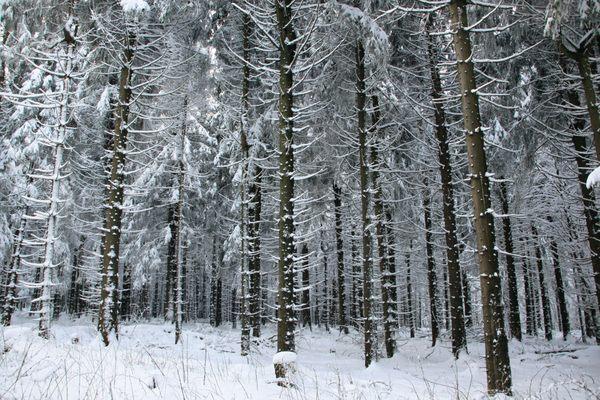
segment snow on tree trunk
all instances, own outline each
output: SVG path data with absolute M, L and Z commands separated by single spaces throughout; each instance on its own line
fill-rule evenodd
M 477 250 L 479 262 L 485 345 L 486 351 L 487 385 L 489 394 L 504 393 L 511 394 L 511 372 L 507 338 L 504 327 L 504 315 L 497 253 L 495 248 L 494 221 L 490 198 L 489 179 L 487 175 L 487 164 L 481 120 L 469 30 L 466 0 L 452 0 L 449 5 L 451 27 L 461 92 L 464 123 L 466 134 L 466 143 L 472 198 L 474 209 L 474 225 L 477 243 Z
M 119 98 L 115 115 L 113 148 L 109 179 L 107 183 L 107 201 L 105 215 L 105 227 L 102 240 L 102 275 L 100 301 L 98 320 L 98 327 L 104 344 L 108 345 L 110 341 L 109 334 L 112 330 L 118 338 L 119 309 L 118 298 L 120 245 L 124 192 L 125 175 L 124 171 L 126 158 L 125 153 L 128 137 L 130 104 L 132 96 L 131 88 L 132 72 L 132 64 L 136 39 L 133 33 L 128 33 L 124 40 L 123 57 L 119 80 Z
M 294 149 L 293 145 L 294 131 L 294 82 L 293 65 L 296 53 L 295 34 L 293 23 L 292 0 L 277 0 L 275 4 L 278 32 L 279 62 L 279 99 L 278 103 L 279 129 L 279 212 L 278 220 L 279 244 L 277 310 L 277 352 L 295 351 L 294 324 L 294 251 Z M 276 368 L 275 372 L 277 379 L 285 378 L 286 374 L 285 368 Z

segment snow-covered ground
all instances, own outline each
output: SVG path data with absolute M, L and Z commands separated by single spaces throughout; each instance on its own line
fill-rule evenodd
M 337 399 L 485 399 L 485 375 L 482 344 L 471 340 L 468 353 L 455 362 L 446 341 L 432 349 L 426 336 L 414 339 L 401 338 L 398 342 L 398 353 L 393 359 L 381 359 L 369 368 L 364 370 L 361 355 L 361 338 L 357 333 L 342 337 L 337 331 L 303 330 L 297 334 L 297 367 L 290 389 L 276 386 L 272 362 L 275 351 L 275 331 L 267 329 L 259 343 L 254 343 L 250 357 L 239 356 L 239 331 L 226 327 L 215 329 L 206 324 L 189 324 L 184 326 L 183 342 L 175 346 L 173 328 L 170 324 L 129 324 L 122 327 L 121 337 L 107 348 L 103 346 L 90 321 L 84 320 L 70 322 L 62 320 L 53 325 L 53 339 L 46 341 L 36 336 L 34 321 L 17 318 L 16 325 L 0 330 L 0 399 L 61 399 L 117 399 L 132 400 L 163 399 L 168 400 L 217 399 Z M 513 340 L 510 345 L 515 399 L 598 399 L 600 392 L 600 346 L 557 340 L 549 343 L 541 339 L 527 339 L 523 345 Z

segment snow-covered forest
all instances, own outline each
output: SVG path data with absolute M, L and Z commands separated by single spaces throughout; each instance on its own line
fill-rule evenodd
M 600 183 L 600 0 L 0 0 L 0 399 L 506 399 L 599 399 L 600 385 Z

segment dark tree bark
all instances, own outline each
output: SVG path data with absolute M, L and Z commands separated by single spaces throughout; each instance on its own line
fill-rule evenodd
M 68 301 L 68 312 L 72 315 L 78 317 L 81 315 L 81 311 L 83 288 L 82 276 L 81 272 L 83 253 L 84 249 L 85 237 L 82 236 L 80 240 L 80 244 L 77 250 L 73 256 L 73 260 L 70 283 Z
M 461 92 L 467 151 L 472 197 L 474 209 L 474 224 L 477 242 L 481 284 L 484 334 L 486 353 L 487 385 L 489 394 L 503 393 L 511 395 L 511 372 L 507 338 L 504 327 L 504 315 L 497 253 L 495 249 L 494 224 L 492 210 L 483 133 L 479 109 L 478 94 L 473 61 L 467 11 L 467 0 L 451 0 L 449 6 L 451 26 Z
M 531 225 L 532 235 L 535 239 L 534 243 L 537 268 L 538 273 L 539 287 L 541 297 L 543 316 L 543 320 L 545 335 L 546 340 L 552 340 L 552 320 L 549 300 L 546 287 L 544 271 L 538 232 L 536 227 L 533 224 Z
M 520 315 L 518 299 L 518 295 L 517 280 L 513 255 L 514 251 L 512 238 L 511 221 L 509 215 L 508 197 L 507 193 L 506 182 L 501 175 L 499 184 L 500 194 L 500 199 L 503 217 L 502 216 L 504 243 L 506 255 L 506 263 L 508 283 L 509 299 L 509 325 L 512 336 L 521 342 L 522 338 Z
M 372 126 L 370 130 L 372 135 L 371 156 L 371 174 L 373 190 L 373 205 L 375 220 L 375 226 L 377 249 L 381 278 L 381 295 L 383 316 L 384 342 L 387 358 L 393 357 L 395 349 L 395 340 L 392 322 L 390 318 L 390 298 L 391 284 L 389 280 L 387 253 L 385 245 L 385 218 L 383 202 L 383 193 L 380 180 L 380 164 L 378 152 L 378 127 L 380 120 L 379 99 L 375 94 L 372 98 L 373 111 L 372 118 Z
M 562 274 L 560 265 L 558 247 L 556 240 L 553 237 L 550 242 L 550 252 L 552 257 L 553 263 L 554 274 L 556 285 L 557 304 L 559 313 L 561 328 L 563 335 L 563 340 L 566 340 L 570 331 L 570 327 L 569 316 L 566 302 L 564 286 Z M 548 216 L 548 221 L 552 223 L 552 218 Z
M 413 338 L 415 337 L 415 322 L 413 304 L 413 292 L 412 288 L 411 265 L 412 241 L 410 239 L 409 244 L 408 252 L 406 254 L 406 288 L 408 321 L 410 333 L 410 337 Z
M 355 230 L 353 229 L 351 233 L 351 237 L 352 273 L 352 286 L 353 284 L 352 293 L 353 297 L 352 304 L 353 309 L 352 318 L 354 324 L 358 329 L 362 324 L 362 319 L 364 315 L 362 286 L 361 271 L 361 263 L 359 259 L 359 251 L 358 249 Z
M 246 231 L 249 226 L 249 211 L 246 216 L 246 185 L 248 178 L 248 174 L 249 152 L 250 148 L 247 135 L 249 111 L 250 106 L 249 101 L 250 73 L 250 48 L 251 18 L 249 14 L 243 13 L 243 19 L 242 36 L 243 45 L 242 90 L 241 103 L 242 101 L 242 111 L 240 137 L 240 142 L 242 157 L 242 176 L 240 188 L 241 206 L 240 224 L 241 246 L 240 252 L 241 264 L 240 272 L 241 280 L 240 314 L 241 324 L 241 356 L 248 355 L 250 348 L 251 314 L 250 273 L 250 268 L 246 266 L 249 257 L 248 254 L 249 247 L 245 246 L 249 236 Z
M 452 180 L 452 170 L 450 158 L 445 112 L 443 104 L 443 91 L 437 65 L 438 59 L 432 37 L 429 33 L 433 22 L 433 16 L 428 16 L 426 24 L 426 31 L 429 62 L 432 85 L 432 100 L 434 109 L 435 131 L 438 144 L 438 156 L 442 186 L 442 195 L 446 248 L 448 275 L 448 282 L 450 294 L 450 306 L 452 333 L 452 352 L 457 359 L 461 350 L 467 348 L 465 325 L 463 314 L 463 297 L 459 259 L 458 244 L 456 233 L 456 220 L 454 206 L 454 198 Z
M 123 265 L 123 270 L 124 270 L 122 287 L 120 296 L 121 300 L 120 307 L 120 317 L 122 321 L 126 321 L 130 319 L 131 315 L 132 287 L 131 277 L 131 273 L 130 269 L 127 265 Z
M 24 214 L 21 216 L 18 228 L 15 230 L 11 252 L 9 259 L 9 267 L 7 268 L 4 287 L 0 288 L 4 291 L 2 302 L 2 310 L 1 321 L 4 326 L 10 326 L 12 317 L 17 305 L 17 288 L 19 277 L 19 269 L 21 265 L 21 254 L 22 246 L 25 236 L 25 231 L 27 220 L 24 216 L 29 213 L 26 207 Z M 39 295 L 32 298 L 36 299 L 39 298 Z M 37 277 L 35 282 L 38 282 Z
M 362 230 L 361 228 L 362 245 L 363 285 L 364 345 L 365 367 L 368 367 L 371 363 L 373 358 L 374 328 L 371 299 L 372 295 L 372 280 L 373 276 L 372 265 L 371 235 L 370 230 L 371 221 L 369 212 L 370 194 L 368 178 L 367 151 L 366 110 L 365 55 L 365 50 L 362 40 L 358 39 L 355 45 L 356 81 L 355 85 L 356 89 L 356 98 L 357 124 L 359 144 L 359 163 Z
M 119 288 L 119 264 L 120 246 L 125 175 L 124 170 L 126 158 L 125 153 L 127 143 L 130 105 L 132 97 L 131 86 L 132 71 L 131 67 L 133 58 L 136 38 L 133 34 L 128 34 L 124 41 L 123 62 L 120 73 L 119 84 L 119 98 L 115 114 L 113 148 L 109 179 L 107 183 L 107 197 L 105 223 L 105 229 L 102 240 L 102 276 L 98 322 L 98 327 L 105 345 L 109 345 L 109 333 L 112 329 L 118 338 L 119 309 L 118 302 L 118 292 L 115 288 Z
M 279 63 L 279 171 L 280 189 L 279 196 L 280 204 L 278 225 L 279 229 L 278 298 L 278 320 L 277 351 L 295 351 L 293 302 L 294 298 L 294 211 L 294 163 L 293 140 L 294 116 L 293 108 L 294 100 L 294 77 L 292 69 L 296 53 L 296 36 L 293 25 L 292 0 L 275 0 L 275 8 L 278 29 Z M 284 365 L 276 364 L 275 369 L 276 378 L 285 378 L 286 373 Z
M 303 326 L 304 328 L 307 324 L 312 332 L 312 326 L 310 304 L 311 306 L 310 293 L 310 277 L 308 253 L 309 253 L 308 248 L 305 243 L 302 248 L 302 285 L 303 287 L 301 299 L 301 307 L 302 311 L 301 314 Z
M 386 207 L 386 223 L 387 251 L 387 280 L 389 295 L 388 310 L 388 317 L 391 321 L 394 332 L 398 326 L 398 311 L 397 307 L 398 303 L 397 292 L 397 278 L 396 274 L 395 239 L 394 233 L 392 227 L 392 214 L 390 209 Z
M 335 231 L 337 255 L 337 278 L 338 320 L 340 331 L 345 334 L 349 333 L 346 315 L 345 301 L 346 296 L 345 285 L 345 274 L 344 261 L 343 242 L 342 211 L 341 188 L 334 183 L 333 185 L 334 199 Z
M 250 195 L 248 211 L 248 241 L 249 271 L 250 275 L 249 284 L 249 297 L 252 333 L 252 337 L 260 337 L 261 331 L 261 301 L 262 297 L 261 280 L 261 252 L 260 225 L 262 205 L 262 192 L 261 188 L 262 180 L 262 170 L 258 165 L 255 169 L 254 178 L 250 186 Z
M 437 293 L 437 280 L 435 260 L 433 252 L 432 226 L 431 219 L 430 199 L 427 179 L 424 183 L 425 190 L 423 196 L 424 221 L 425 229 L 425 240 L 427 267 L 428 289 L 429 296 L 432 340 L 432 346 L 436 345 L 437 338 L 439 334 L 437 304 L 438 304 Z
M 472 310 L 471 295 L 471 291 L 468 276 L 465 268 L 461 268 L 462 290 L 464 303 L 465 323 L 465 327 L 470 327 L 473 325 Z
M 164 320 L 172 320 L 175 278 L 177 265 L 176 267 L 175 259 L 177 250 L 176 247 L 177 236 L 176 232 L 177 228 L 176 217 L 176 204 L 172 204 L 168 206 L 167 217 L 167 221 L 169 228 L 170 236 L 167 248 L 166 274 L 165 285 L 165 295 L 163 301 L 163 310 Z

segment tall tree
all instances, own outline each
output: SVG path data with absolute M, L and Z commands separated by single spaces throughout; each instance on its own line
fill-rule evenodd
M 438 158 L 442 185 L 443 207 L 449 291 L 452 334 L 452 349 L 454 356 L 458 358 L 460 351 L 466 347 L 466 340 L 463 305 L 463 295 L 461 281 L 461 271 L 459 261 L 459 253 L 456 232 L 456 220 L 454 206 L 454 194 L 452 180 L 452 169 L 449 150 L 445 111 L 443 104 L 443 90 L 437 64 L 438 58 L 430 31 L 434 16 L 428 15 L 426 22 L 427 49 L 432 85 L 431 93 L 434 110 L 434 128 L 438 144 Z
M 293 143 L 294 133 L 294 76 L 293 69 L 296 53 L 296 34 L 294 30 L 292 5 L 293 1 L 287 0 L 274 0 L 277 21 L 278 35 L 279 65 L 279 100 L 278 105 L 279 127 L 279 215 L 278 219 L 279 239 L 278 284 L 278 305 L 277 352 L 295 351 L 294 328 L 294 255 L 295 251 L 294 236 L 294 151 Z M 285 365 L 275 364 L 275 376 L 280 379 L 286 377 Z
M 461 93 L 464 124 L 466 132 L 466 142 L 472 199 L 474 208 L 474 224 L 477 241 L 477 250 L 479 263 L 485 344 L 486 352 L 487 386 L 489 394 L 502 393 L 510 394 L 512 385 L 508 343 L 504 327 L 504 318 L 498 261 L 495 245 L 494 222 L 492 212 L 487 164 L 483 133 L 479 108 L 478 91 L 475 74 L 467 11 L 467 2 L 463 0 L 452 0 L 449 5 L 451 28 Z

